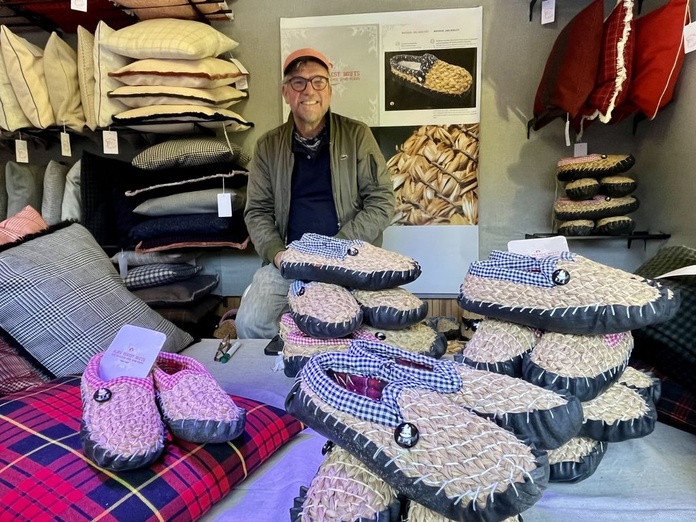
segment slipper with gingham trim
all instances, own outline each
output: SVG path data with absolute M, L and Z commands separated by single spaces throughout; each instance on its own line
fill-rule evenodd
M 288 377 L 294 378 L 299 372 L 309 358 L 316 354 L 331 351 L 336 351 L 343 352 L 347 351 L 351 338 L 347 337 L 335 338 L 319 338 L 308 336 L 298 329 L 287 332 L 285 336 L 285 340 L 283 344 L 282 354 L 284 365 L 284 374 Z
M 450 394 L 461 387 L 461 380 L 449 365 L 440 365 L 441 361 L 433 361 L 435 371 L 427 373 L 422 382 L 399 379 L 392 363 L 371 358 L 362 358 L 345 353 L 327 352 L 313 357 L 305 364 L 286 400 L 286 411 L 351 453 L 398 492 L 451 519 L 478 521 L 500 519 L 518 514 L 531 506 L 540 498 L 548 476 L 546 453 L 526 444 L 509 431 L 463 408 L 450 399 Z
M 626 332 L 646 325 L 665 321 L 673 317 L 679 306 L 680 300 L 677 293 L 655 281 L 595 262 L 575 253 L 563 252 L 537 257 L 502 251 L 492 251 L 487 260 L 471 263 L 457 299 L 460 307 L 471 312 L 548 331 L 584 335 Z
M 80 432 L 80 438 L 85 456 L 103 468 L 115 471 L 123 471 L 147 467 L 157 460 L 164 450 L 165 436 L 165 427 L 156 404 L 153 378 L 151 372 L 146 378 L 118 377 L 104 382 L 99 373 L 99 366 L 104 353 L 100 353 L 93 356 L 88 363 L 81 377 L 81 393 L 83 408 Z
M 359 240 L 348 240 L 316 234 L 306 233 L 301 239 L 291 242 L 284 254 L 281 262 L 280 271 L 283 278 L 329 283 L 360 290 L 377 290 L 397 287 L 414 281 L 421 273 L 421 267 L 415 260 L 407 256 L 381 248 Z
M 243 433 L 246 423 L 246 411 L 235 404 L 233 400 L 219 385 L 211 373 L 198 361 L 190 357 L 174 353 L 160 352 L 153 368 L 153 377 L 157 392 L 157 399 L 164 419 L 174 436 L 180 439 L 196 443 L 220 443 L 234 440 Z
M 613 155 L 599 154 L 593 154 L 584 156 L 564 158 L 558 161 L 556 174 L 558 181 L 570 181 L 583 178 L 595 178 L 599 179 L 608 176 L 622 173 L 628 171 L 635 163 L 635 158 L 630 154 L 617 154 Z
M 449 394 L 452 400 L 464 408 L 491 420 L 500 426 L 511 430 L 520 438 L 534 444 L 537 448 L 545 450 L 556 448 L 567 442 L 579 432 L 583 421 L 583 413 L 580 401 L 566 391 L 555 391 L 537 386 L 521 379 L 482 370 L 476 370 L 466 365 L 448 361 L 439 361 L 440 365 L 451 365 L 461 378 L 462 386 L 458 391 Z M 432 359 L 382 344 L 359 341 L 350 344 L 349 352 L 364 358 L 374 357 L 394 364 L 394 372 L 403 378 L 416 381 L 427 380 L 434 368 Z
M 293 507 L 290 512 L 292 522 L 398 522 L 401 504 L 395 490 L 380 478 L 359 460 L 342 448 L 328 441 L 324 449 L 325 457 L 309 486 L 300 488 L 300 495 L 295 498 Z

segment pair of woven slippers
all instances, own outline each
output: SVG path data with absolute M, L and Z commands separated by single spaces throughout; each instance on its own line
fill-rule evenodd
M 441 361 L 370 341 L 353 341 L 346 353 L 329 352 L 315 355 L 304 366 L 286 401 L 286 409 L 300 420 L 349 452 L 400 494 L 443 516 L 456 520 L 482 520 L 515 516 L 531 506 L 541 497 L 549 472 L 546 452 L 536 447 L 526 435 L 533 435 L 539 444 L 556 447 L 570 440 L 580 428 L 582 415 L 578 400 L 509 377 L 477 371 L 451 361 Z M 513 380 L 523 389 L 513 388 Z
M 413 55 L 396 55 L 390 58 L 390 71 L 394 77 L 404 82 L 404 85 L 431 96 L 454 97 L 461 97 L 470 91 L 473 84 L 473 78 L 470 72 L 462 67 L 454 65 L 439 59 L 431 53 L 425 53 L 419 56 Z
M 97 354 L 91 358 L 81 378 L 81 392 L 83 407 L 80 436 L 85 455 L 100 467 L 116 471 L 132 470 L 149 466 L 157 460 L 164 451 L 167 425 L 173 436 L 181 440 L 196 443 L 220 443 L 234 440 L 243 433 L 246 421 L 246 411 L 235 404 L 231 397 L 220 388 L 215 379 L 199 361 L 183 355 L 161 352 L 151 372 L 145 378 L 119 377 L 105 381 L 100 376 L 99 367 L 103 354 Z

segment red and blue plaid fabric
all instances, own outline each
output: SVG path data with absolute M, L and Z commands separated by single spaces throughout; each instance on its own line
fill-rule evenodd
M 302 424 L 284 411 L 243 397 L 232 396 L 235 403 L 247 411 L 247 420 L 244 434 L 230 443 L 203 445 L 168 439 L 163 457 L 150 468 L 117 473 L 97 467 L 83 455 L 79 434 L 79 428 L 82 411 L 79 376 L 68 376 L 0 399 L 0 520 L 38 522 L 47 520 L 73 522 L 98 519 L 105 521 L 193 521 L 198 519 L 272 455 L 279 448 L 304 428 Z

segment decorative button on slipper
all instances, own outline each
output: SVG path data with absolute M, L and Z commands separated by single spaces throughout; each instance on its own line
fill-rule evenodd
M 429 53 L 418 56 L 414 55 L 396 55 L 390 58 L 390 69 L 392 74 L 399 79 L 405 81 L 407 86 L 413 87 L 422 92 L 432 95 L 461 96 L 467 93 L 471 88 L 473 81 L 471 73 L 462 67 L 450 64 Z

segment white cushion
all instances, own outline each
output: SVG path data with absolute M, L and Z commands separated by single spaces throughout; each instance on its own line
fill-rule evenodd
M 41 215 L 48 225 L 53 225 L 61 222 L 62 212 L 62 204 L 65 191 L 66 179 L 69 167 L 54 160 L 50 160 L 46 168 L 43 180 L 43 191 L 41 209 Z
M 246 75 L 231 61 L 211 57 L 197 60 L 145 59 L 136 61 L 108 74 L 112 77 L 127 85 L 144 85 L 173 86 L 199 88 L 212 88 L 232 84 Z
M 69 170 L 66 176 L 65 188 L 62 201 L 61 210 L 61 221 L 72 220 L 79 221 L 81 218 L 81 195 L 80 191 L 81 181 L 81 160 L 77 160 L 73 166 Z
M 101 42 L 108 49 L 123 56 L 139 59 L 150 58 L 173 59 L 186 59 L 193 60 L 208 57 L 214 57 L 238 47 L 238 43 L 211 26 L 201 22 L 168 18 L 163 18 L 142 21 L 114 32 Z
M 223 86 L 212 89 L 199 89 L 187 87 L 153 86 L 122 86 L 108 93 L 109 98 L 119 101 L 130 108 L 146 107 L 154 105 L 161 105 L 184 104 L 226 108 L 240 101 L 246 97 L 246 93 L 229 86 Z
M 109 99 L 107 93 L 122 85 L 115 79 L 110 77 L 108 73 L 117 70 L 130 62 L 131 60 L 107 49 L 103 44 L 103 40 L 115 31 L 104 22 L 100 20 L 95 32 L 95 40 L 93 52 L 95 85 L 94 99 L 97 127 L 107 127 L 112 124 L 112 116 L 128 108 L 117 100 Z
M 44 62 L 51 65 L 45 69 L 45 75 L 49 98 L 57 125 L 68 127 L 81 133 L 86 122 L 81 100 L 77 68 L 77 54 L 67 43 L 60 38 L 56 32 L 52 32 L 44 50 Z
M 44 69 L 43 50 L 25 39 L 14 34 L 3 24 L 0 28 L 0 44 L 7 72 L 15 94 L 24 113 L 34 127 L 43 129 L 55 124 L 53 110 L 49 98 Z
M 97 128 L 94 97 L 95 97 L 94 47 L 94 35 L 82 26 L 78 26 L 77 31 L 77 67 L 80 97 L 85 117 L 87 127 L 93 131 Z
M 143 124 L 152 123 L 168 123 L 193 122 L 209 128 L 218 127 L 222 129 L 223 124 L 228 131 L 237 132 L 246 131 L 255 125 L 247 121 L 238 114 L 230 110 L 226 109 L 187 105 L 160 105 L 127 110 L 112 117 L 115 123 L 127 125 L 137 125 L 147 129 Z

